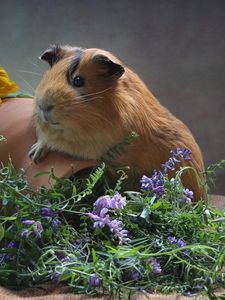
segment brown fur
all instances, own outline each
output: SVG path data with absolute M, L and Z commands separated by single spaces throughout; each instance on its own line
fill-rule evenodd
M 124 155 L 116 157 L 113 163 L 118 166 L 130 165 L 131 175 L 138 181 L 142 175 L 150 175 L 154 169 L 160 169 L 160 165 L 168 160 L 171 151 L 178 147 L 187 148 L 192 151 L 193 160 L 189 162 L 182 161 L 182 165 L 191 165 L 201 173 L 204 169 L 201 152 L 195 140 L 187 127 L 158 102 L 138 76 L 110 53 L 99 49 L 88 49 L 84 50 L 81 60 L 75 73 L 85 77 L 85 86 L 80 88 L 75 88 L 68 83 L 66 76 L 66 71 L 76 55 L 76 48 L 65 47 L 60 49 L 60 58 L 44 76 L 36 91 L 36 106 L 35 110 L 38 145 L 45 149 L 56 150 L 71 154 L 81 159 L 99 159 L 111 148 L 125 139 L 129 132 L 134 131 L 139 135 Z M 103 54 L 112 61 L 123 66 L 125 71 L 121 78 L 104 80 L 105 68 L 93 58 L 99 54 Z M 199 186 L 193 172 L 185 172 L 182 178 L 184 185 L 194 191 L 196 200 L 204 193 Z M 51 120 L 58 123 L 58 125 L 52 125 L 47 122 L 43 122 L 38 105 L 55 105 L 51 115 Z M 81 93 L 86 94 L 84 98 Z M 64 50 L 64 56 L 61 55 Z

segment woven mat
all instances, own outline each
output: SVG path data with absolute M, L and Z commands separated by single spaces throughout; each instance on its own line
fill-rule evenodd
M 64 286 L 60 284 L 56 285 L 57 284 L 43 284 L 45 285 L 36 286 L 35 288 L 31 288 L 18 291 L 11 290 L 1 287 L 0 288 L 0 300 L 10 300 L 25 299 L 29 298 L 33 300 L 87 300 L 91 299 L 104 300 L 109 299 L 109 296 L 95 298 L 91 298 L 84 295 L 81 296 L 73 294 L 71 288 Z M 186 300 L 190 298 L 179 295 L 173 294 L 168 295 L 156 294 L 148 294 L 148 298 L 146 295 L 141 294 L 134 297 L 133 299 L 138 300 L 145 300 L 149 299 L 154 300 Z M 225 196 L 220 196 L 214 195 L 209 198 L 210 204 L 217 207 L 221 209 L 225 209 Z M 204 300 L 209 298 L 201 296 L 197 296 L 192 298 L 198 300 Z M 224 291 L 218 291 L 218 294 L 224 294 Z M 111 297 L 111 300 L 116 299 Z

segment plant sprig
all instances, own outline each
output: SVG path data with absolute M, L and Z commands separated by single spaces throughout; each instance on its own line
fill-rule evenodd
M 167 293 L 174 292 L 187 294 L 204 293 L 213 299 L 215 287 L 224 287 L 225 274 L 223 270 L 225 263 L 225 212 L 210 207 L 202 201 L 192 204 L 193 193 L 182 185 L 180 177 L 186 168 L 178 170 L 174 179 L 170 179 L 165 172 L 154 172 L 152 177 L 143 176 L 140 181 L 140 191 L 122 191 L 122 183 L 130 178 L 122 171 L 118 171 L 119 178 L 113 187 L 108 177 L 104 163 L 81 178 L 75 176 L 70 179 L 55 177 L 54 170 L 48 175 L 57 182 L 48 189 L 43 187 L 37 192 L 30 188 L 23 173 L 17 173 L 10 161 L 8 166 L 0 168 L 0 196 L 2 204 L 0 220 L 0 275 L 0 284 L 9 287 L 33 286 L 47 281 L 62 282 L 73 287 L 75 293 L 94 295 L 101 293 L 108 293 L 119 296 L 124 299 L 137 292 L 158 292 Z M 178 155 L 189 155 L 189 153 L 181 150 L 173 153 L 178 161 Z M 224 163 L 206 169 L 213 173 L 217 167 L 221 168 Z M 164 163 L 164 170 L 168 166 Z

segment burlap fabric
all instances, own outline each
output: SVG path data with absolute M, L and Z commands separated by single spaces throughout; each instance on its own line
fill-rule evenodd
M 29 298 L 33 300 L 86 300 L 93 299 L 104 300 L 109 299 L 109 296 L 100 297 L 96 298 L 91 298 L 85 295 L 80 296 L 73 294 L 71 288 L 58 284 L 47 284 L 41 285 L 34 288 L 26 289 L 18 291 L 9 290 L 0 286 L 0 300 L 11 300 L 24 299 Z M 168 295 L 156 294 L 148 294 L 148 297 L 142 294 L 134 296 L 134 300 L 144 300 L 148 299 L 155 300 L 186 300 L 190 298 L 180 295 L 172 294 Z M 209 197 L 210 204 L 217 207 L 221 209 L 225 209 L 225 196 L 220 196 L 214 195 Z M 201 296 L 196 296 L 190 299 L 204 300 L 209 298 Z M 218 294 L 225 294 L 225 291 L 218 291 Z M 117 299 L 111 297 L 111 300 Z M 5 276 L 2 273 L 1 276 Z

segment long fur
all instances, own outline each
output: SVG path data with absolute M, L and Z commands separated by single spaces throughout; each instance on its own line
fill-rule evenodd
M 131 70 L 110 53 L 99 49 L 88 49 L 84 50 L 74 75 L 78 74 L 85 79 L 84 87 L 76 88 L 68 83 L 67 72 L 76 55 L 76 50 L 72 51 L 70 47 L 68 52 L 64 49 L 65 56 L 58 61 L 44 76 L 36 91 L 35 97 L 36 101 L 35 115 L 38 140 L 49 149 L 71 154 L 81 159 L 99 159 L 111 148 L 125 139 L 130 131 L 134 131 L 139 135 L 128 148 L 126 153 L 114 159 L 113 164 L 117 166 L 130 165 L 130 177 L 138 181 L 142 175 L 150 175 L 154 169 L 160 169 L 161 164 L 167 161 L 170 155 L 170 151 L 178 147 L 191 149 L 192 153 L 192 162 L 181 161 L 183 165 L 193 166 L 199 172 L 205 171 L 201 152 L 193 136 L 187 127 L 164 107 L 159 102 L 152 94 L 136 73 Z M 117 64 L 122 65 L 125 71 L 120 78 L 104 78 L 105 67 L 95 60 L 96 55 L 104 55 Z M 195 199 L 202 197 L 204 193 L 199 185 L 193 172 L 184 172 L 182 179 L 185 186 L 193 190 L 195 194 Z M 52 121 L 59 124 L 54 125 L 44 122 L 40 112 L 39 105 L 54 105 L 54 109 L 50 112 Z

